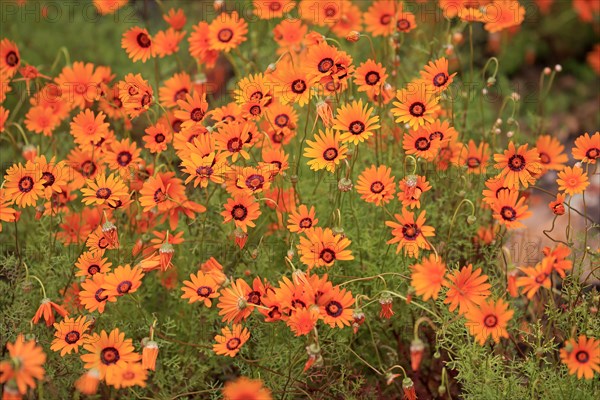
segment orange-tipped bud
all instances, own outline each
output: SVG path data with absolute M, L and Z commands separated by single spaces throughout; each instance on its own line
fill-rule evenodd
M 149 340 L 145 345 L 142 352 L 142 366 L 146 369 L 155 371 L 156 366 L 156 362 L 158 354 L 158 344 L 154 341 Z

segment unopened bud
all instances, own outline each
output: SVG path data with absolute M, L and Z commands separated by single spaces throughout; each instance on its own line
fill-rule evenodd
M 358 41 L 360 38 L 360 33 L 357 31 L 350 31 L 346 36 L 346 40 L 353 43 Z
M 352 190 L 353 186 L 352 182 L 350 179 L 346 178 L 342 178 L 338 183 L 338 189 L 343 192 L 347 192 L 351 190 Z
M 467 218 L 467 222 L 469 225 L 473 225 L 476 222 L 477 218 L 473 215 L 469 215 Z

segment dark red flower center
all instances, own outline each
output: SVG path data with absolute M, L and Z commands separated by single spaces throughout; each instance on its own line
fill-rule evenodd
M 385 188 L 384 184 L 380 181 L 374 181 L 370 186 L 370 191 L 375 194 L 377 194 L 381 193 L 384 189 Z
M 342 314 L 343 310 L 343 306 L 338 301 L 332 300 L 326 305 L 325 310 L 328 315 L 332 317 L 338 317 Z
M 231 338 L 226 342 L 226 346 L 228 350 L 234 350 L 238 349 L 241 344 L 241 340 L 239 338 L 233 337 L 235 338 Z
M 112 192 L 110 188 L 99 188 L 96 193 L 96 196 L 97 198 L 106 200 L 107 199 L 111 196 Z
M 198 296 L 207 298 L 207 297 L 211 295 L 213 291 L 211 287 L 207 286 L 201 286 L 197 288 L 196 292 Z
M 299 223 L 299 227 L 303 229 L 307 229 L 312 227 L 313 221 L 311 218 L 307 217 L 305 218 L 303 218 Z
M 442 72 L 441 72 L 437 74 L 436 74 L 433 79 L 433 85 L 437 87 L 439 87 L 444 86 L 447 82 L 449 78 L 448 75 Z
M 588 352 L 584 350 L 579 350 L 575 355 L 575 357 L 578 362 L 584 364 L 589 362 L 590 356 Z
M 100 269 L 99 265 L 95 264 L 93 264 L 89 266 L 87 270 L 90 275 L 93 275 L 99 272 L 100 270 Z
M 365 83 L 372 86 L 377 84 L 380 80 L 380 75 L 378 72 L 374 71 L 369 71 L 365 76 Z
M 586 151 L 586 157 L 591 160 L 594 160 L 600 157 L 600 149 L 596 148 L 591 148 Z
M 179 100 L 184 100 L 186 99 L 186 95 L 189 93 L 187 88 L 182 88 L 176 92 L 173 98 L 174 102 L 176 102 Z
M 206 166 L 201 166 L 196 169 L 196 174 L 201 177 L 210 177 L 213 173 L 214 172 L 212 167 Z
M 409 108 L 409 112 L 412 116 L 416 117 L 420 117 L 423 116 L 426 110 L 425 105 L 421 102 L 416 102 L 411 104 Z
M 417 225 L 415 224 L 404 224 L 402 228 L 402 233 L 405 239 L 410 240 L 414 240 L 418 237 L 421 232 Z
M 444 136 L 443 132 L 439 131 L 435 131 L 435 132 L 430 133 L 429 138 L 429 140 L 434 140 L 439 139 L 440 141 L 443 140 Z
M 234 34 L 232 30 L 228 28 L 223 28 L 218 32 L 217 37 L 220 42 L 227 43 L 233 38 Z
M 227 142 L 227 147 L 230 152 L 239 152 L 241 149 L 243 144 L 241 139 L 236 137 L 231 139 Z
M 501 208 L 500 214 L 503 219 L 507 221 L 512 221 L 516 220 L 517 216 L 516 210 L 513 208 L 509 206 L 505 206 Z
M 247 217 L 248 213 L 248 211 L 246 207 L 240 204 L 233 206 L 231 213 L 232 217 L 236 220 L 243 220 Z
M 136 40 L 137 40 L 138 45 L 143 48 L 147 48 L 151 46 L 151 40 L 149 36 L 145 33 L 144 32 L 140 32 L 137 36 Z
M 332 58 L 324 58 L 319 62 L 317 67 L 318 67 L 319 72 L 323 73 L 327 73 L 333 66 L 334 62 Z
M 380 22 L 382 25 L 386 25 L 390 24 L 392 17 L 390 14 L 385 14 L 380 17 Z
M 275 125 L 276 125 L 282 128 L 287 126 L 287 125 L 289 121 L 289 116 L 285 114 L 280 114 L 276 116 L 274 120 Z
M 18 184 L 18 186 L 19 190 L 23 193 L 27 193 L 31 191 L 32 190 L 34 186 L 34 182 L 32 178 L 28 176 L 24 176 L 26 177 L 21 178 Z
M 152 102 L 152 96 L 148 93 L 146 93 L 142 98 L 141 103 L 142 107 L 144 107 L 148 105 Z
M 55 182 L 55 176 L 50 172 L 43 172 L 42 177 L 43 181 L 44 179 L 43 187 L 45 188 L 50 186 L 54 184 Z
M 73 344 L 77 342 L 80 338 L 80 333 L 76 331 L 69 331 L 65 336 L 65 342 L 69 344 Z
M 100 356 L 101 361 L 106 365 L 109 365 L 114 364 L 118 362 L 120 358 L 119 352 L 116 348 L 112 347 L 107 347 L 102 350 Z
M 490 315 L 485 316 L 483 321 L 484 325 L 488 328 L 492 328 L 496 327 L 498 323 L 498 319 L 496 315 L 494 315 L 490 314 Z
M 292 82 L 291 86 L 292 92 L 296 93 L 297 94 L 301 94 L 305 92 L 307 88 L 307 85 L 305 81 L 301 79 L 297 79 Z
M 90 177 L 95 174 L 95 173 L 97 169 L 96 165 L 93 161 L 89 160 L 85 161 L 81 164 L 81 172 L 84 177 Z
M 481 161 L 479 158 L 475 157 L 469 157 L 466 162 L 467 166 L 472 169 L 479 167 L 481 165 Z
M 256 291 L 251 291 L 247 296 L 247 302 L 250 303 L 258 305 L 260 305 L 261 300 L 261 296 L 260 292 Z
M 349 131 L 354 135 L 359 135 L 365 131 L 365 124 L 361 121 L 354 121 L 350 123 L 349 127 Z
M 320 257 L 326 264 L 329 264 L 336 260 L 336 255 L 334 251 L 328 248 L 321 250 L 319 258 Z
M 522 155 L 516 154 L 512 156 L 511 156 L 508 161 L 508 167 L 513 171 L 517 172 L 521 171 L 525 168 L 526 164 L 525 158 Z
M 99 288 L 95 293 L 94 297 L 97 302 L 103 302 L 107 300 L 108 299 L 108 295 L 104 296 L 101 296 L 105 289 Z
M 161 133 L 157 133 L 154 138 L 156 143 L 161 143 L 165 141 L 166 139 L 165 135 Z
M 428 151 L 431 146 L 431 142 L 425 137 L 421 137 L 416 140 L 415 141 L 415 149 L 419 150 L 420 151 Z
M 400 31 L 406 31 L 410 29 L 411 25 L 410 21 L 409 21 L 406 19 L 399 19 L 397 22 L 397 29 Z
M 8 65 L 11 67 L 13 67 L 19 64 L 19 58 L 15 51 L 11 51 L 7 53 L 5 57 L 6 63 Z
M 132 282 L 127 280 L 125 280 L 118 284 L 116 289 L 119 294 L 126 294 L 131 290 L 132 286 Z
M 249 110 L 250 114 L 254 116 L 257 116 L 261 114 L 262 110 L 260 106 L 261 105 L 252 105 Z
M 158 203 L 159 203 L 163 202 L 167 200 L 167 195 L 161 190 L 163 189 L 157 189 L 155 192 L 153 197 L 155 202 Z
M 132 154 L 128 151 L 121 151 L 117 156 L 117 162 L 120 166 L 125 167 L 131 162 L 132 158 Z
M 253 174 L 248 177 L 245 182 L 247 187 L 251 189 L 253 191 L 257 190 L 263 187 L 264 181 L 265 180 L 263 176 L 258 174 Z
M 338 150 L 335 148 L 327 148 L 323 153 L 323 158 L 327 161 L 331 161 L 337 158 L 338 154 Z

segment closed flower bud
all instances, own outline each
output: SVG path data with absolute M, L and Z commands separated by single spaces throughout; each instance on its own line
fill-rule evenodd
M 416 400 L 417 398 L 415 389 L 413 381 L 409 378 L 407 377 L 403 379 L 402 383 L 402 387 L 404 394 L 405 398 L 408 400 Z
M 357 42 L 360 38 L 360 33 L 357 31 L 350 31 L 346 36 L 346 40 L 350 42 Z
M 477 220 L 477 218 L 473 215 L 469 215 L 467 218 L 467 224 L 469 225 L 473 225 Z
M 158 345 L 155 341 L 149 340 L 145 345 L 142 352 L 142 366 L 146 369 L 155 371 L 156 366 L 156 362 L 158 354 Z
M 353 184 L 351 180 L 347 178 L 341 178 L 338 183 L 338 189 L 343 192 L 347 192 L 353 189 Z
M 425 348 L 424 344 L 421 340 L 417 338 L 412 341 L 410 347 L 411 367 L 413 371 L 418 371 L 419 367 L 422 360 L 424 349 Z

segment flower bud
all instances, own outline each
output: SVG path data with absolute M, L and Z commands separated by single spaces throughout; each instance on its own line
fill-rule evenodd
M 477 218 L 473 215 L 469 215 L 467 218 L 467 224 L 469 225 L 473 225 L 477 220 Z
M 346 178 L 342 178 L 338 183 L 338 189 L 343 192 L 347 192 L 351 190 L 352 190 L 353 186 L 352 182 L 350 179 Z
M 346 40 L 353 43 L 358 41 L 360 38 L 360 33 L 357 31 L 350 31 L 346 36 Z

